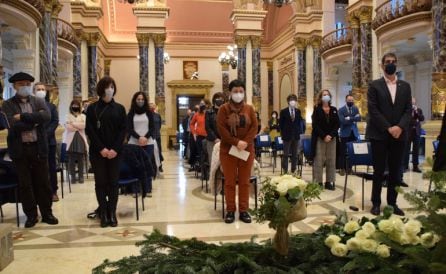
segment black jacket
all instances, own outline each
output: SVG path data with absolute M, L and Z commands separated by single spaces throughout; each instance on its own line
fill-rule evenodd
M 122 148 L 126 134 L 126 124 L 127 120 L 125 108 L 121 104 L 117 103 L 113 100 L 109 103 L 105 103 L 101 98 L 98 101 L 90 105 L 87 110 L 86 125 L 86 133 L 90 140 L 89 153 L 90 157 L 96 157 L 100 156 L 100 151 L 105 148 L 114 150 L 119 154 Z M 98 118 L 100 121 L 100 127 L 98 127 Z
M 154 121 L 152 112 L 148 110 L 146 113 L 147 116 L 149 121 L 149 129 L 145 136 L 141 136 L 136 133 L 134 129 L 134 125 L 133 120 L 135 113 L 134 111 L 129 111 L 128 115 L 127 116 L 127 129 L 129 136 L 131 136 L 137 139 L 141 138 L 139 137 L 144 137 L 148 138 L 150 137 L 154 138 L 154 134 L 153 136 L 154 130 Z
M 205 118 L 205 126 L 206 132 L 207 134 L 206 139 L 213 142 L 217 139 L 220 139 L 220 136 L 218 132 L 217 125 L 217 117 L 218 109 L 213 108 L 211 109 L 206 111 Z
M 439 171 L 441 170 L 446 171 L 446 115 L 443 116 L 443 117 L 441 129 L 440 134 L 438 138 L 439 140 L 439 145 L 437 150 L 435 159 L 433 167 L 433 171 Z M 445 113 L 446 111 L 446 106 L 445 108 Z
M 327 134 L 334 138 L 338 136 L 338 130 L 340 126 L 339 118 L 337 109 L 330 105 L 330 110 L 328 115 L 326 115 L 321 105 L 319 105 L 314 108 L 312 116 L 312 121 L 313 135 L 323 140 Z
M 300 110 L 297 108 L 295 108 L 295 117 L 294 121 L 291 120 L 291 116 L 290 111 L 288 106 L 280 111 L 279 125 L 280 127 L 281 136 L 283 141 L 299 140 L 300 138 L 300 134 L 302 134 L 302 119 Z
M 47 133 L 48 143 L 51 146 L 56 146 L 57 144 L 55 133 L 56 130 L 59 124 L 59 118 L 57 108 L 55 105 L 49 102 L 45 102 L 50 112 L 51 116 L 51 118 L 49 122 L 45 124 L 46 129 Z
M 418 108 L 417 108 L 415 112 L 412 108 L 411 113 L 411 119 L 409 127 L 411 130 L 411 134 L 421 135 L 421 122 L 425 120 L 425 118 L 423 114 L 422 109 Z
M 398 126 L 403 129 L 402 133 L 399 140 L 403 141 L 407 139 L 407 134 L 411 118 L 412 102 L 410 85 L 406 82 L 401 80 L 397 80 L 397 85 L 395 98 L 395 102 L 393 103 L 386 83 L 384 77 L 373 81 L 369 85 L 367 96 L 368 104 L 368 118 L 366 132 L 366 136 L 368 139 L 381 140 L 385 140 L 388 138 L 392 138 L 387 129 L 393 126 Z
M 51 116 L 44 100 L 33 96 L 29 96 L 29 102 L 31 105 L 33 112 L 31 113 L 22 113 L 19 103 L 21 99 L 20 100 L 16 95 L 3 103 L 2 107 L 7 117 L 10 126 L 7 137 L 8 151 L 12 159 L 22 158 L 22 140 L 21 133 L 24 131 L 29 131 L 35 128 L 36 129 L 39 157 L 44 158 L 48 158 L 48 142 L 46 132 L 45 124 L 50 121 Z M 20 121 L 17 121 L 12 117 L 17 114 L 21 115 Z

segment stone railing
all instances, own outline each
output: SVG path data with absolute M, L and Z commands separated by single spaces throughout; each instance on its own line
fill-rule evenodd
M 375 9 L 376 15 L 372 22 L 372 27 L 374 30 L 385 24 L 394 20 L 414 13 L 430 11 L 432 6 L 432 0 L 388 0 L 379 6 Z
M 351 30 L 348 26 L 347 28 L 342 28 L 334 30 L 323 36 L 320 49 L 322 53 L 330 49 L 338 47 L 344 45 L 351 44 Z
M 79 41 L 77 36 L 75 30 L 71 24 L 61 19 L 57 19 L 57 32 L 58 38 L 67 41 L 76 46 L 80 45 L 79 44 Z

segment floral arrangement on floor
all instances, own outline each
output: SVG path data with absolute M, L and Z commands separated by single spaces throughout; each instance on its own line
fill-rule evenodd
M 310 184 L 298 177 L 288 174 L 277 177 L 267 178 L 263 183 L 259 195 L 259 208 L 253 211 L 256 221 L 262 223 L 269 220 L 269 227 L 275 229 L 276 233 L 273 240 L 273 245 L 279 254 L 284 255 L 288 255 L 289 238 L 288 227 L 290 223 L 302 220 L 307 216 L 306 206 L 304 202 L 308 203 L 315 198 L 319 198 L 322 188 L 316 184 Z
M 384 215 L 373 219 L 363 218 L 357 221 L 348 219 L 346 212 L 339 214 L 333 225 L 322 225 L 315 233 L 291 235 L 289 239 L 289 248 L 287 256 L 283 256 L 276 252 L 271 239 L 258 244 L 253 241 L 241 243 L 210 244 L 194 239 L 181 240 L 175 237 L 164 235 L 156 230 L 150 235 L 146 235 L 146 240 L 137 243 L 141 248 L 141 255 L 128 257 L 112 262 L 107 260 L 93 270 L 93 274 L 114 273 L 127 274 L 142 273 L 303 273 L 446 273 L 446 263 L 445 259 L 446 249 L 446 172 L 432 173 L 434 187 L 431 192 L 416 191 L 404 194 L 405 199 L 413 206 L 414 210 L 423 213 L 414 219 L 406 219 L 393 216 L 391 208 L 385 208 Z M 274 196 L 276 201 L 290 194 L 288 187 L 278 187 L 277 179 L 271 182 L 263 187 L 271 188 L 270 194 L 281 188 L 280 197 Z M 312 184 L 308 183 L 300 197 L 317 197 L 312 193 Z M 277 218 L 269 225 L 279 225 L 284 218 Z M 281 178 L 281 186 L 288 180 Z

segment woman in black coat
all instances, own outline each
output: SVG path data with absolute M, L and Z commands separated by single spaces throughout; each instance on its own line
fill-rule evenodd
M 314 158 L 313 171 L 313 181 L 322 185 L 323 175 L 324 164 L 326 168 L 326 174 L 325 189 L 335 190 L 336 156 L 336 148 L 339 125 L 339 119 L 337 109 L 331 105 L 331 99 L 332 97 L 329 90 L 322 90 L 317 97 L 317 104 L 314 109 L 312 116 L 312 146 Z

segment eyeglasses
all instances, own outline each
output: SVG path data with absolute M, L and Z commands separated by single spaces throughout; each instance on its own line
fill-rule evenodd
M 385 60 L 384 63 L 385 65 L 388 64 L 392 63 L 395 64 L 397 63 L 397 60 Z

